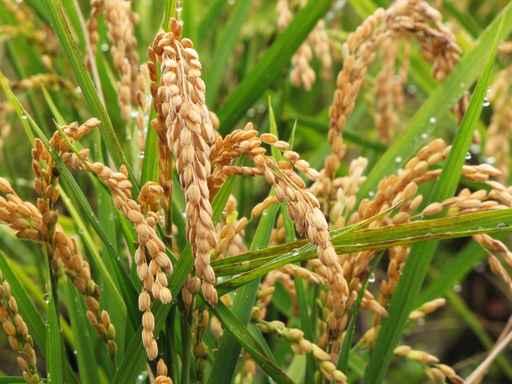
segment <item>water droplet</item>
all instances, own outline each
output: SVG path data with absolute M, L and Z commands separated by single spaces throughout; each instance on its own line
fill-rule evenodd
M 375 282 L 376 280 L 376 278 L 375 273 L 372 272 L 368 278 L 368 282 L 371 284 Z
M 490 105 L 490 99 L 489 101 L 488 97 L 485 97 L 482 104 L 483 107 L 489 107 Z
M 503 229 L 508 227 L 506 223 L 502 222 L 503 223 L 498 223 L 496 226 L 497 229 Z
M 101 51 L 106 52 L 109 50 L 109 44 L 107 43 L 102 43 L 100 46 Z
M 471 160 L 472 156 L 471 152 L 467 152 L 465 155 L 465 160 Z
M 429 138 L 429 134 L 427 133 L 422 133 L 421 135 L 421 139 L 423 140 L 427 140 Z
M 138 117 L 139 113 L 137 110 L 133 110 L 130 112 L 130 116 L 135 119 L 136 118 Z
M 74 89 L 74 93 L 78 95 L 82 94 L 82 91 L 80 87 L 78 86 Z
M 73 354 L 75 355 L 79 355 L 78 354 L 77 350 L 73 350 Z
M 437 118 L 433 116 L 429 118 L 430 125 L 431 124 L 436 124 L 437 120 Z
M 138 155 L 139 160 L 140 159 L 144 159 L 145 153 L 144 151 L 140 151 Z
M 494 165 L 496 162 L 496 158 L 491 156 L 492 157 L 487 157 L 485 160 L 486 163 L 492 165 Z
M 22 120 L 28 120 L 28 116 L 25 114 L 24 113 L 21 117 Z
M 400 164 L 403 160 L 404 159 L 400 156 L 396 156 L 398 157 L 395 157 L 395 163 Z
M 454 286 L 453 290 L 458 293 L 461 292 L 462 288 L 460 284 L 458 284 Z
M 465 86 L 466 86 L 464 82 L 461 82 L 460 84 L 460 88 L 465 88 Z
M 417 90 L 417 89 L 416 85 L 412 84 L 411 84 L 407 86 L 407 92 L 412 95 L 416 94 Z
M 299 251 L 298 250 L 295 250 L 292 252 L 292 256 L 295 257 L 299 256 Z
M 235 4 L 237 2 L 234 0 L 228 0 L 228 5 L 232 5 L 231 6 Z
M 368 194 L 369 197 L 372 198 L 375 196 L 375 192 L 373 191 L 369 191 Z

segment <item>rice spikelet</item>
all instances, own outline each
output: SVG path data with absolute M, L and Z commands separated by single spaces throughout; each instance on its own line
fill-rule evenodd
M 201 77 L 201 63 L 191 41 L 182 37 L 182 25 L 174 19 L 171 22 L 171 31 L 167 33 L 159 33 L 152 47 L 161 60 L 161 77 L 156 108 L 165 129 L 168 146 L 176 159 L 176 167 L 185 196 L 186 202 L 187 237 L 193 249 L 195 270 L 197 275 L 201 280 L 201 290 L 207 301 L 212 304 L 217 303 L 217 293 L 215 287 L 215 275 L 210 263 L 210 258 L 216 242 L 207 180 L 211 172 L 210 163 L 210 147 L 216 135 L 209 112 L 205 104 L 205 84 Z

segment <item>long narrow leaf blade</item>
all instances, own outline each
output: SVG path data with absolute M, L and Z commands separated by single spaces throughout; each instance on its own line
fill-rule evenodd
M 225 383 L 230 383 L 233 375 L 241 348 L 239 341 L 233 334 L 225 334 L 221 341 L 219 349 L 216 354 L 208 384 Z M 245 286 L 238 291 L 233 304 L 233 312 L 243 324 L 247 324 L 249 320 L 251 311 L 255 301 L 258 284 L 258 280 Z M 251 249 L 256 249 L 264 247 L 269 243 L 271 232 L 279 206 L 275 205 L 268 209 L 261 218 L 251 245 Z
M 402 275 L 395 292 L 391 298 L 389 316 L 384 321 L 380 331 L 366 371 L 366 382 L 370 384 L 381 383 L 384 377 L 392 357 L 394 348 L 398 343 L 423 282 L 428 270 L 431 261 L 437 248 L 438 241 L 430 241 L 414 246 L 411 250 L 411 255 L 407 260 Z M 484 72 L 479 80 L 472 97 L 470 105 L 464 117 L 447 160 L 440 178 L 436 183 L 429 201 L 442 201 L 452 196 L 455 192 L 460 180 L 462 167 L 472 138 L 473 130 L 480 116 L 489 81 L 492 73 L 498 41 L 501 34 L 504 19 L 500 19 L 496 35 L 487 58 Z
M 512 3 L 509 3 L 482 34 L 475 47 L 469 52 L 465 54 L 449 76 L 436 89 L 408 123 L 405 131 L 384 154 L 372 169 L 366 181 L 362 186 L 358 194 L 359 198 L 368 196 L 369 192 L 374 190 L 382 177 L 395 171 L 402 165 L 397 159 L 407 159 L 427 142 L 422 137 L 427 138 L 431 136 L 439 121 L 464 93 L 483 70 L 485 62 L 481 59 L 487 54 L 495 39 L 501 42 L 512 30 Z M 503 21 L 503 29 L 498 28 Z
M 281 70 L 288 65 L 293 54 L 315 26 L 316 22 L 328 11 L 332 3 L 332 0 L 318 0 L 311 1 L 299 12 L 294 16 L 293 20 L 285 31 L 281 33 L 277 39 L 264 55 L 254 70 L 247 74 L 244 80 L 228 98 L 219 112 L 219 118 L 221 122 L 221 133 L 229 132 L 232 128 L 245 113 L 248 108 L 262 95 L 269 85 L 281 76 Z
M 83 58 L 80 54 L 71 34 L 71 32 L 64 13 L 61 0 L 44 0 L 43 2 L 48 10 L 49 15 L 51 19 L 53 28 L 62 46 L 71 65 L 70 66 L 83 93 L 86 102 L 92 114 L 102 121 L 104 129 L 101 130 L 104 139 L 117 166 L 124 164 L 129 168 L 132 181 L 135 185 L 137 184 L 131 171 L 130 164 L 127 160 L 120 143 L 115 133 L 110 117 L 95 88 L 92 80 L 87 71 Z M 96 148 L 97 152 L 101 148 Z

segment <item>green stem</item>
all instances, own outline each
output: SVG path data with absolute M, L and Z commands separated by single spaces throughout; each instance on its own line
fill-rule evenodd
M 191 311 L 186 309 L 185 309 L 181 318 L 182 330 L 182 340 L 183 346 L 182 365 L 181 384 L 190 384 L 190 380 L 192 351 L 192 330 Z

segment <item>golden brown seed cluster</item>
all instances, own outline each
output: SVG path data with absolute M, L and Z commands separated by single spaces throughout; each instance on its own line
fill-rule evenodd
M 274 187 L 275 197 L 278 201 L 285 202 L 288 206 L 290 216 L 294 222 L 298 232 L 305 235 L 317 248 L 319 263 L 318 273 L 325 281 L 329 289 L 327 295 L 327 306 L 330 311 L 328 323 L 331 339 L 338 339 L 346 321 L 345 305 L 348 297 L 348 287 L 344 277 L 341 265 L 329 238 L 328 225 L 325 217 L 320 209 L 320 204 L 314 195 L 307 190 L 303 179 L 295 172 L 294 167 L 310 179 L 316 179 L 319 175 L 307 162 L 301 159 L 297 153 L 290 150 L 288 144 L 271 134 L 263 134 L 259 136 L 249 123 L 244 130 L 236 130 L 222 139 L 217 139 L 211 156 L 214 169 L 212 177 L 223 181 L 223 169 L 237 157 L 243 154 L 249 157 L 253 160 L 257 174 L 262 174 L 268 183 Z M 278 162 L 273 158 L 267 155 L 263 143 L 270 145 L 282 152 L 283 160 Z M 258 214 L 267 206 L 275 202 L 274 198 L 269 198 L 261 205 L 255 207 L 253 214 Z M 222 149 L 226 150 L 225 156 Z
M 43 87 L 50 88 L 60 88 L 64 90 L 73 92 L 74 88 L 73 84 L 69 81 L 55 74 L 51 73 L 42 73 L 27 77 L 15 82 L 11 84 L 12 89 L 16 91 L 26 91 L 31 89 Z
M 167 367 L 163 359 L 159 359 L 158 363 L 157 364 L 157 375 L 155 379 L 155 384 L 172 384 L 173 382 L 169 376 L 168 378 L 168 372 Z
M 143 314 L 143 325 L 142 340 L 150 359 L 157 358 L 158 348 L 154 335 L 155 322 L 153 313 L 151 311 L 151 298 L 166 304 L 172 302 L 172 294 L 168 287 L 167 275 L 172 272 L 172 264 L 166 253 L 166 247 L 158 235 L 156 229 L 159 219 L 159 211 L 163 193 L 162 187 L 156 183 L 150 182 L 143 186 L 137 201 L 132 198 L 132 185 L 128 178 L 126 167 L 121 167 L 120 172 L 115 171 L 101 163 L 89 161 L 87 152 L 82 151 L 78 155 L 71 151 L 72 141 L 79 139 L 98 125 L 97 119 L 92 119 L 81 125 L 71 124 L 63 129 L 64 135 L 57 133 L 52 139 L 52 143 L 55 149 L 59 151 L 66 164 L 73 169 L 86 171 L 95 174 L 102 183 L 106 185 L 112 194 L 115 205 L 134 226 L 137 234 L 138 245 L 135 255 L 135 260 L 138 275 L 143 284 L 143 289 L 139 296 L 139 309 Z
M 433 63 L 434 78 L 441 79 L 451 70 L 458 60 L 460 53 L 452 33 L 442 25 L 440 13 L 423 0 L 402 0 L 395 2 L 388 10 L 379 9 L 369 17 L 352 33 L 348 37 L 343 46 L 344 63 L 337 79 L 337 87 L 330 110 L 330 127 L 328 137 L 332 153 L 325 159 L 323 174 L 325 179 L 333 178 L 345 153 L 345 146 L 340 134 L 347 120 L 355 105 L 356 100 L 369 66 L 374 59 L 377 48 L 388 41 L 403 37 L 413 37 L 420 43 L 424 57 Z M 328 197 L 332 192 L 328 180 L 324 180 L 324 196 Z
M 54 161 L 51 154 L 40 140 L 36 138 L 32 152 L 33 161 L 32 166 L 35 177 L 34 187 L 39 196 L 37 200 L 37 207 L 42 217 L 42 222 L 39 232 L 40 240 L 44 242 L 54 268 L 63 267 L 67 275 L 80 293 L 84 295 L 87 307 L 87 316 L 92 325 L 104 339 L 110 352 L 116 352 L 115 330 L 108 314 L 105 310 L 101 310 L 99 305 L 100 295 L 99 287 L 92 278 L 89 264 L 82 256 L 75 240 L 71 238 L 56 226 L 58 214 L 55 209 L 55 205 L 59 197 L 58 182 Z M 70 130 L 86 131 L 96 124 L 97 120 L 91 120 L 82 127 L 73 124 Z M 51 138 L 51 143 L 59 143 L 59 137 L 57 133 Z M 64 147 L 61 142 L 60 148 Z
M 4 25 L 0 26 L 0 31 L 2 35 L 2 39 L 6 37 L 11 38 L 21 36 L 26 37 L 28 41 L 37 45 L 44 53 L 41 58 L 42 62 L 47 66 L 51 66 L 50 54 L 55 54 L 58 48 L 58 44 L 55 36 L 49 26 L 37 23 L 37 19 L 29 6 L 25 3 L 12 0 L 2 0 L 2 6 L 12 15 L 14 19 L 11 24 L 7 24 L 4 19 Z
M 9 283 L 3 279 L 0 271 L 0 323 L 3 331 L 7 337 L 9 345 L 13 351 L 17 353 L 17 363 L 26 382 L 30 384 L 34 384 L 42 382 L 39 376 L 36 365 L 37 359 L 33 341 L 26 324 L 19 312 L 16 300 L 12 294 Z
M 182 37 L 182 26 L 177 20 L 171 20 L 171 32 L 158 34 L 153 44 L 153 54 L 161 62 L 161 78 L 156 92 L 155 105 L 159 116 L 156 125 L 165 130 L 168 147 L 176 159 L 176 168 L 186 200 L 187 237 L 193 249 L 195 271 L 201 282 L 201 290 L 206 300 L 213 305 L 217 302 L 216 281 L 214 272 L 210 264 L 210 259 L 216 243 L 210 200 L 210 194 L 207 181 L 211 171 L 209 158 L 212 144 L 216 136 L 210 113 L 205 104 L 205 84 L 201 77 L 201 63 L 191 41 Z M 195 284 L 188 284 L 188 288 L 195 289 Z
M 268 333 L 276 333 L 283 337 L 290 342 L 294 351 L 299 354 L 312 353 L 312 355 L 318 363 L 320 371 L 324 377 L 337 383 L 346 383 L 347 379 L 344 373 L 337 369 L 333 362 L 331 360 L 331 356 L 321 348 L 319 346 L 304 338 L 304 334 L 301 330 L 294 328 L 287 328 L 282 322 L 278 321 L 267 322 L 265 321 L 259 321 L 257 324 L 258 328 L 263 332 Z
M 509 174 L 510 145 L 509 140 L 503 140 L 503 137 L 509 137 L 511 130 L 510 122 L 512 121 L 512 108 L 509 101 L 512 94 L 512 85 L 511 81 L 512 71 L 512 66 L 509 66 L 497 74 L 495 81 L 491 87 L 485 103 L 491 103 L 493 108 L 493 112 L 487 134 L 487 138 L 485 148 L 485 154 L 491 158 L 499 169 L 503 172 L 498 179 L 503 182 L 506 181 Z
M 322 70 L 322 76 L 326 79 L 331 78 L 332 64 L 332 56 L 330 50 L 330 44 L 329 37 L 326 30 L 326 25 L 324 20 L 319 20 L 314 28 L 292 57 L 291 62 L 290 80 L 293 85 L 297 87 L 302 87 L 306 90 L 310 90 L 316 81 L 316 74 L 311 63 L 314 56 L 319 60 Z M 277 18 L 277 25 L 279 30 L 285 29 L 292 20 L 293 16 L 292 3 L 288 0 L 278 0 L 276 4 Z M 300 1 L 299 8 L 305 5 L 306 1 Z
M 435 383 L 447 382 L 454 384 L 461 384 L 465 381 L 459 376 L 456 373 L 452 368 L 444 364 L 439 363 L 439 359 L 436 357 L 424 351 L 412 349 L 410 346 L 405 345 L 397 346 L 394 351 L 395 355 L 406 358 L 410 360 L 415 361 L 427 366 L 426 371 L 427 376 Z
M 256 320 L 263 320 L 266 315 L 267 308 L 271 301 L 276 288 L 275 284 L 279 282 L 291 298 L 294 308 L 297 308 L 295 284 L 295 278 L 300 278 L 312 284 L 325 284 L 324 279 L 319 275 L 305 268 L 292 264 L 288 264 L 278 270 L 271 271 L 264 279 L 259 288 L 256 305 L 252 308 L 252 318 Z
M 134 29 L 137 22 L 137 15 L 131 11 L 131 2 L 124 0 L 91 0 L 91 14 L 87 24 L 88 35 L 91 47 L 94 52 L 99 41 L 98 26 L 98 16 L 104 15 L 108 31 L 108 38 L 110 45 L 110 49 L 114 66 L 120 77 L 118 88 L 118 96 L 122 114 L 125 119 L 130 119 L 132 106 L 137 105 L 143 107 L 140 93 L 144 93 L 146 83 L 144 70 L 140 66 Z M 142 124 L 139 120 L 138 125 Z
M 376 78 L 375 85 L 375 107 L 374 120 L 380 139 L 387 143 L 395 132 L 396 134 L 399 123 L 398 112 L 403 108 L 405 101 L 404 89 L 408 74 L 409 66 L 409 54 L 410 46 L 406 43 L 403 50 L 403 54 L 400 64 L 400 44 L 396 41 L 390 39 L 382 43 L 382 67 Z
M 0 177 L 0 221 L 8 226 L 15 231 L 17 236 L 24 239 L 35 240 L 41 240 L 40 230 L 42 227 L 42 216 L 37 207 L 30 203 L 23 200 L 19 197 L 6 179 Z
M 223 213 L 223 221 L 218 225 L 217 236 L 219 240 L 216 250 L 216 257 L 219 258 L 233 256 L 245 252 L 247 249 L 244 239 L 245 231 L 248 221 L 245 217 L 238 219 L 237 204 L 236 198 L 232 195 L 230 195 Z

